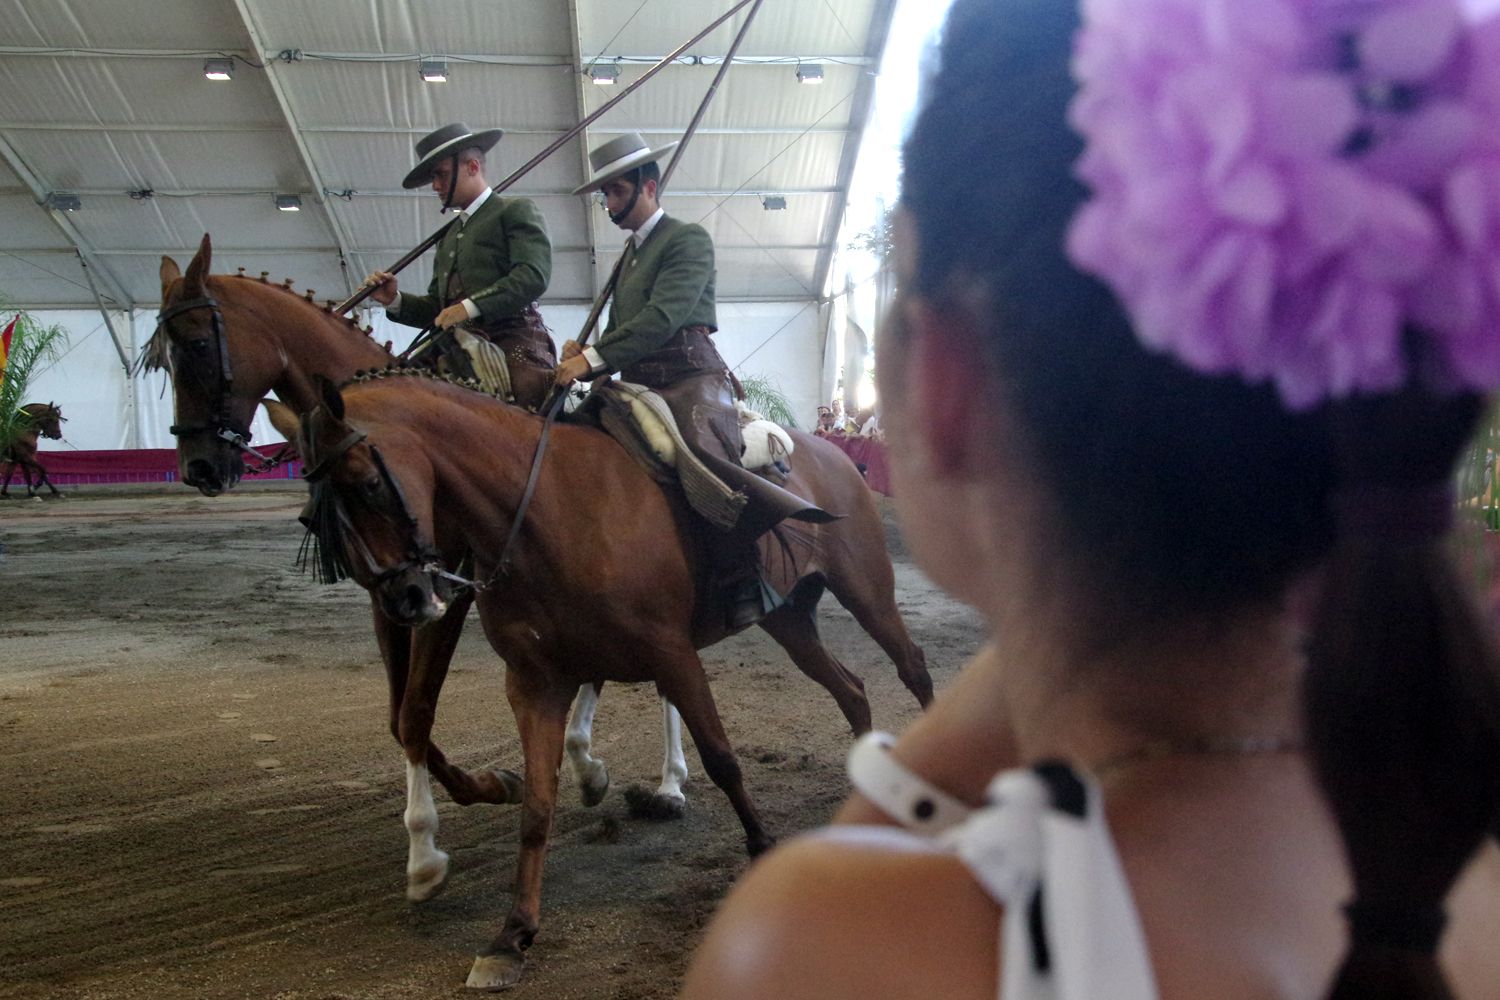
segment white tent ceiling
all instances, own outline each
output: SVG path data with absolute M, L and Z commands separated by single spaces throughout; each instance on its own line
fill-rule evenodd
M 111 309 L 157 303 L 159 255 L 186 259 L 205 232 L 213 234 L 215 271 L 268 272 L 340 300 L 371 270 L 388 265 L 442 223 L 434 194 L 400 189 L 417 138 L 449 120 L 507 129 L 487 172 L 498 181 L 621 90 L 591 83 L 585 71 L 591 63 L 619 63 L 623 87 L 732 6 L 734 0 L 445 0 L 441 3 L 412 0 L 0 0 L 0 210 L 7 223 L 0 241 L 0 295 L 30 309 L 92 306 L 91 278 Z M 716 240 L 721 301 L 806 301 L 822 294 L 851 174 L 895 0 L 766 0 L 672 181 L 667 203 L 675 215 L 705 224 Z M 612 263 L 623 236 L 592 201 L 567 194 L 584 177 L 585 150 L 624 130 L 639 129 L 653 143 L 675 138 L 686 128 L 746 13 L 739 13 L 510 189 L 535 199 L 548 220 L 556 254 L 549 303 L 589 302 Z M 447 57 L 449 81 L 425 84 L 417 71 L 420 58 Z M 202 61 L 222 54 L 235 56 L 232 81 L 206 80 Z M 41 204 L 54 191 L 78 194 L 82 209 L 66 213 Z M 822 63 L 822 86 L 799 85 L 797 61 Z M 276 211 L 275 193 L 300 194 L 303 212 Z M 424 260 L 402 274 L 403 285 L 428 281 Z M 785 211 L 764 210 L 761 195 L 785 195 Z

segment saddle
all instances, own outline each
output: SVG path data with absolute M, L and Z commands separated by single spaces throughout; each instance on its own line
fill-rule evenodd
M 485 390 L 533 411 L 541 405 L 551 387 L 556 358 L 550 333 L 533 303 L 522 314 L 486 326 L 476 323 L 459 324 L 450 334 L 439 335 L 438 351 L 442 360 L 440 367 L 460 377 L 474 379 Z
M 597 384 L 576 415 L 590 419 L 617 440 L 659 483 L 680 483 L 692 508 L 721 532 L 735 528 L 749 499 L 744 491 L 736 489 L 719 477 L 689 448 L 665 399 L 655 391 L 634 383 L 613 380 Z M 770 480 L 783 479 L 790 473 L 789 461 L 795 446 L 783 428 L 740 404 L 737 408 L 745 447 L 741 457 L 741 466 Z

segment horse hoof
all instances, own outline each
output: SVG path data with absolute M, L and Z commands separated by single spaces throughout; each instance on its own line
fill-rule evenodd
M 492 992 L 502 991 L 516 985 L 521 979 L 525 961 L 524 956 L 519 955 L 502 954 L 498 955 L 480 955 L 476 957 L 465 985 L 470 989 Z
M 515 771 L 508 769 L 502 769 L 493 772 L 500 782 L 508 803 L 518 803 L 523 800 L 525 788 L 524 779 Z
M 776 843 L 775 837 L 762 834 L 754 837 L 747 837 L 746 845 L 748 857 L 757 858 L 771 849 Z
M 444 852 L 438 851 L 436 857 L 414 870 L 408 871 L 407 897 L 410 902 L 419 903 L 429 901 L 440 893 L 446 885 L 450 857 Z
M 685 796 L 681 792 L 673 793 L 656 792 L 652 797 L 652 810 L 659 818 L 671 820 L 680 819 L 685 816 L 687 805 Z
M 679 792 L 676 796 L 650 791 L 639 785 L 632 785 L 623 792 L 627 805 L 629 814 L 632 818 L 659 821 L 682 819 L 686 811 L 686 798 Z
M 606 796 L 610 783 L 609 775 L 606 767 L 602 762 L 598 762 L 596 767 L 590 769 L 589 774 L 585 776 L 581 775 L 579 785 L 582 802 L 587 807 L 594 807 L 601 803 Z

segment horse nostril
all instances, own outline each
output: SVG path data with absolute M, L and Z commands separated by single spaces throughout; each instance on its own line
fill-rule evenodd
M 217 477 L 211 463 L 202 459 L 192 459 L 187 465 L 185 480 L 190 485 L 197 485 L 201 483 L 212 483 L 217 481 Z
M 414 614 L 422 608 L 426 602 L 426 594 L 422 587 L 415 584 L 411 584 L 407 586 L 405 593 L 408 609 Z

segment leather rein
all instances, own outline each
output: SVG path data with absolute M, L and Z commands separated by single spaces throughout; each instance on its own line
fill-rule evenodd
M 248 474 L 258 474 L 271 470 L 285 461 L 291 450 L 285 447 L 271 457 L 249 447 L 250 433 L 248 427 L 236 426 L 229 411 L 233 385 L 233 375 L 222 314 L 217 300 L 206 293 L 200 297 L 180 301 L 158 312 L 156 335 L 166 333 L 168 322 L 179 315 L 200 309 L 210 309 L 212 338 L 214 344 L 216 378 L 213 383 L 210 421 L 199 425 L 171 425 L 168 432 L 177 437 L 205 434 L 224 442 L 237 451 L 254 457 L 261 464 L 245 469 Z

